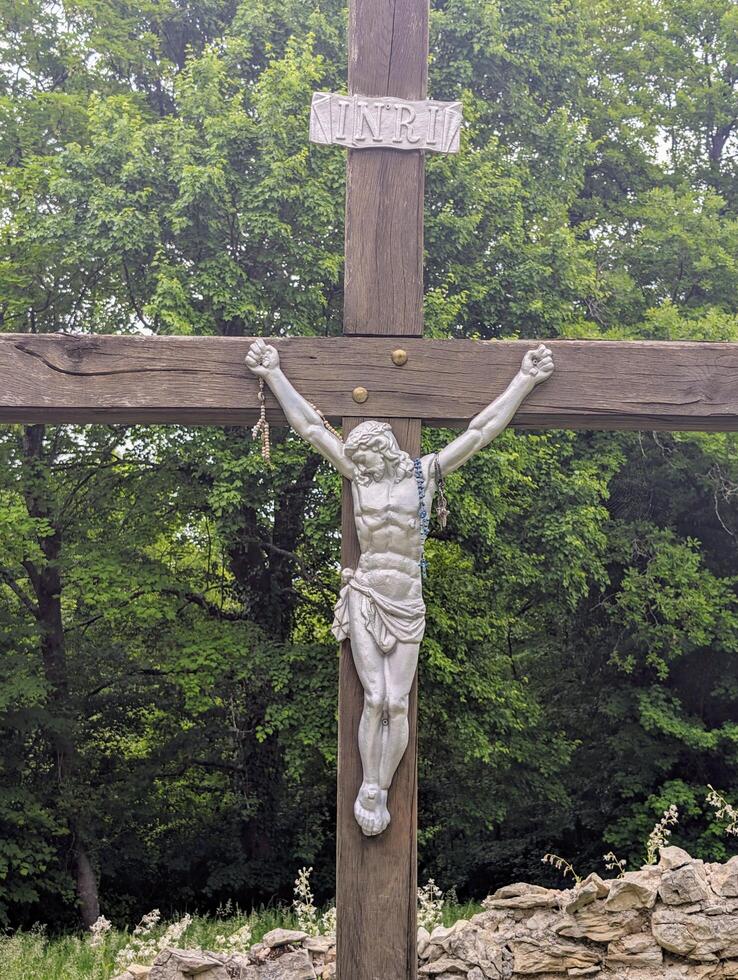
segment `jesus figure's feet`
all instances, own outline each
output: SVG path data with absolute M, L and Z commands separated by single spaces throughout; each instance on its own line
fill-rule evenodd
M 361 787 L 354 805 L 354 811 L 355 817 L 365 835 L 374 836 L 383 832 L 389 824 L 391 819 L 387 806 L 387 790 L 380 789 L 378 785 L 364 782 Z

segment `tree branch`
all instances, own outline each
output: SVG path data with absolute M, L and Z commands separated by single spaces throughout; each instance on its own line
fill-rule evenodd
M 242 613 L 236 612 L 225 611 L 218 605 L 210 600 L 202 593 L 190 592 L 173 588 L 166 588 L 159 590 L 161 594 L 174 596 L 183 600 L 187 603 L 197 605 L 216 618 L 231 621 L 247 621 L 248 617 Z
M 0 566 L 0 580 L 9 586 L 9 587 L 30 613 L 37 619 L 40 614 L 39 608 L 26 594 L 8 569 Z

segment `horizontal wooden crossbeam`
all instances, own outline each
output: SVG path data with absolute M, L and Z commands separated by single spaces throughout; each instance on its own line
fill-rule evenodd
M 257 383 L 243 363 L 252 338 L 206 338 L 0 334 L 0 422 L 100 423 L 252 424 L 258 416 Z M 550 341 L 556 365 L 555 376 L 532 393 L 513 423 L 524 428 L 691 430 L 738 430 L 738 344 L 721 343 L 576 341 Z M 427 423 L 457 426 L 464 423 L 504 389 L 519 367 L 522 355 L 538 341 L 444 341 L 383 337 L 335 337 L 275 339 L 285 371 L 297 388 L 333 421 L 352 415 L 386 418 L 416 417 Z M 284 420 L 271 395 L 266 406 L 272 425 Z M 390 354 L 400 345 L 408 354 L 407 364 L 397 367 Z M 368 401 L 358 406 L 351 395 L 358 385 L 369 391 Z

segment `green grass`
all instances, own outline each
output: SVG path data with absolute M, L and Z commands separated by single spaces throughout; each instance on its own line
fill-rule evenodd
M 483 911 L 482 904 L 470 901 L 465 903 L 446 903 L 443 910 L 442 924 L 448 927 L 460 919 L 470 919 L 475 915 Z
M 130 941 L 130 931 L 112 929 L 99 949 L 91 948 L 88 937 L 82 934 L 48 937 L 40 927 L 29 931 L 21 931 L 0 936 L 0 979 L 5 980 L 109 980 L 122 970 L 114 965 L 116 956 Z M 217 937 L 231 935 L 248 921 L 252 930 L 252 943 L 260 940 L 265 933 L 275 928 L 297 928 L 296 918 L 289 909 L 277 906 L 260 909 L 250 915 L 238 914 L 226 917 L 206 916 L 195 916 L 190 926 L 178 944 L 183 947 L 217 950 L 222 946 Z M 443 912 L 443 925 L 450 925 L 460 918 L 469 918 L 482 909 L 475 903 L 457 904 L 446 905 Z M 157 937 L 162 936 L 165 926 L 160 926 L 152 934 Z

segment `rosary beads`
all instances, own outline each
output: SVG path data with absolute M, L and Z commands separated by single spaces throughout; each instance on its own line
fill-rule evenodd
M 324 427 L 336 437 L 339 441 L 343 442 L 343 439 L 341 435 L 328 421 L 321 410 L 311 402 L 307 402 L 319 416 Z
M 430 517 L 425 503 L 426 491 L 425 479 L 420 458 L 414 458 L 413 464 L 419 499 L 418 511 L 420 523 L 421 551 L 420 565 L 422 577 L 426 577 L 428 565 L 425 555 L 425 543 L 430 531 Z M 439 524 L 442 529 L 446 527 L 449 510 L 445 490 L 445 480 L 443 476 L 438 453 L 434 457 L 434 471 L 438 498 L 436 508 Z
M 259 377 L 259 388 L 258 397 L 260 405 L 260 419 L 252 429 L 252 436 L 254 440 L 261 437 L 261 455 L 267 465 L 272 465 L 271 454 L 270 425 L 266 417 L 265 392 L 264 377 Z M 313 403 L 308 403 L 319 416 L 324 427 L 334 435 L 339 441 L 343 441 L 341 434 L 330 424 L 321 411 Z
M 427 573 L 427 561 L 424 550 L 426 540 L 428 536 L 430 528 L 430 524 L 429 517 L 425 503 L 426 490 L 424 477 L 420 458 L 414 458 L 413 465 L 418 491 L 419 505 L 418 510 L 420 522 L 421 552 L 420 563 L 421 574 L 424 579 Z
M 270 426 L 266 418 L 265 395 L 265 390 L 264 379 L 260 376 L 258 397 L 260 404 L 260 419 L 252 429 L 252 438 L 255 440 L 261 436 L 261 454 L 264 461 L 267 465 L 271 465 Z

